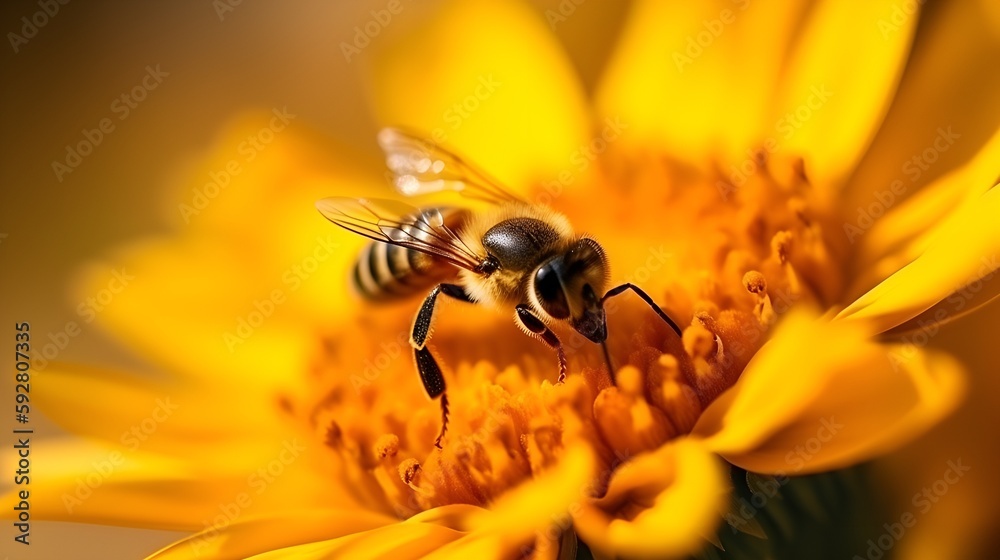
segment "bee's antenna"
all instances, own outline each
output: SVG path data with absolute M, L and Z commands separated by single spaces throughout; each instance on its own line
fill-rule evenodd
M 653 310 L 675 333 L 680 339 L 682 336 L 682 331 L 675 321 L 668 316 L 650 296 L 638 287 L 630 283 L 625 283 L 608 291 L 601 299 L 602 304 L 610 298 L 620 294 L 626 290 L 630 289 L 649 305 Z
M 607 365 L 609 377 L 610 377 L 613 385 L 616 384 L 615 373 L 608 348 L 606 340 L 601 342 L 601 344 L 605 360 Z

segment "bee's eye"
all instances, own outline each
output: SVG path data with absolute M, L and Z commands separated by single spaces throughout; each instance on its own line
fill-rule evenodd
M 570 310 L 557 272 L 552 265 L 548 263 L 539 268 L 535 276 L 534 287 L 535 293 L 543 309 L 552 317 L 556 319 L 567 319 L 570 315 Z

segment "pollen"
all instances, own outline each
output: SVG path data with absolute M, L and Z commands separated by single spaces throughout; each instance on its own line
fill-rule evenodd
M 377 458 L 382 459 L 394 457 L 396 456 L 399 450 L 399 437 L 393 434 L 385 434 L 377 439 L 374 448 L 374 453 Z
M 759 154 L 761 171 L 734 185 L 725 176 L 702 176 L 658 156 L 626 161 L 609 149 L 607 166 L 593 178 L 561 193 L 551 204 L 601 242 L 612 264 L 612 282 L 632 282 L 646 290 L 683 329 L 680 338 L 640 299 L 622 294 L 607 304 L 608 344 L 615 372 L 610 376 L 599 347 L 566 329 L 556 331 L 566 349 L 570 375 L 558 384 L 556 355 L 540 342 L 525 336 L 506 318 L 449 301 L 436 313 L 434 350 L 444 367 L 450 407 L 448 431 L 439 450 L 433 444 L 442 422 L 438 403 L 424 394 L 406 337 L 415 306 L 357 318 L 357 337 L 336 341 L 344 351 L 325 352 L 321 333 L 310 366 L 313 397 L 301 397 L 283 408 L 308 423 L 344 467 L 334 472 L 375 502 L 386 503 L 398 516 L 407 517 L 433 507 L 461 503 L 486 506 L 509 489 L 553 466 L 568 447 L 584 442 L 611 473 L 625 458 L 654 449 L 691 431 L 705 408 L 735 382 L 782 314 L 798 303 L 829 304 L 841 295 L 842 279 L 837 272 L 845 249 L 829 231 L 837 231 L 828 204 L 813 192 L 800 162 L 778 164 Z

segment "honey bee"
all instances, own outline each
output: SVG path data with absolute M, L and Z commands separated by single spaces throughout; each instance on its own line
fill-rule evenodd
M 601 345 L 613 381 L 613 371 L 606 343 L 608 335 L 604 301 L 629 289 L 642 298 L 679 337 L 681 332 L 676 323 L 640 288 L 628 282 L 606 291 L 610 272 L 605 252 L 596 240 L 574 233 L 568 219 L 550 208 L 528 202 L 511 193 L 490 176 L 453 153 L 398 128 L 383 129 L 378 137 L 397 191 L 406 197 L 450 190 L 493 205 L 486 211 L 474 212 L 463 208 L 436 206 L 419 209 L 394 200 L 329 197 L 315 203 L 321 214 L 338 226 L 373 240 L 362 252 L 353 270 L 353 283 L 360 295 L 371 300 L 393 300 L 429 290 L 413 321 L 410 339 L 416 367 L 428 397 L 441 399 L 442 425 L 434 446 L 440 447 L 448 425 L 448 405 L 445 380 L 438 362 L 427 346 L 439 294 L 470 303 L 513 310 L 516 324 L 528 335 L 541 341 L 555 351 L 558 362 L 558 383 L 565 380 L 568 362 L 561 341 L 549 327 L 554 323 L 566 323 L 587 339 Z

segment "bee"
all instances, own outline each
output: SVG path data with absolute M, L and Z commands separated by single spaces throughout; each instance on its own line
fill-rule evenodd
M 323 216 L 338 226 L 373 240 L 362 252 L 353 270 L 353 283 L 360 295 L 371 300 L 391 300 L 427 292 L 413 322 L 409 341 L 418 372 L 429 399 L 441 398 L 442 424 L 434 446 L 440 448 L 449 421 L 445 379 L 437 360 L 428 348 L 436 301 L 442 295 L 467 303 L 512 310 L 516 323 L 526 334 L 543 342 L 557 354 L 559 384 L 566 378 L 567 361 L 563 345 L 549 325 L 563 322 L 592 342 L 601 344 L 612 381 L 613 370 L 606 344 L 608 334 L 604 302 L 628 289 L 640 296 L 679 337 L 681 332 L 676 323 L 640 288 L 628 282 L 605 291 L 610 277 L 606 253 L 597 240 L 575 233 L 568 219 L 550 208 L 527 201 L 509 192 L 493 178 L 448 150 L 403 130 L 387 127 L 377 136 L 397 191 L 406 197 L 453 190 L 468 198 L 492 203 L 490 209 L 478 212 L 456 207 L 436 206 L 419 209 L 399 201 L 378 199 L 324 198 L 315 204 Z

